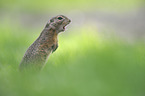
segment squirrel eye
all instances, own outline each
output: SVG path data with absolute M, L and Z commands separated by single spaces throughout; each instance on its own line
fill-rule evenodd
M 63 18 L 62 17 L 58 17 L 57 19 L 62 20 Z

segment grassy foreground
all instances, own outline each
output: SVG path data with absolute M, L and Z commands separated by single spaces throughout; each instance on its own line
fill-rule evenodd
M 57 51 L 49 57 L 47 64 L 41 72 L 25 72 L 20 73 L 18 70 L 18 66 L 24 53 L 28 47 L 36 38 L 40 34 L 38 33 L 36 34 L 37 36 L 34 36 L 34 32 L 28 32 L 27 30 L 23 30 L 20 33 L 17 29 L 7 28 L 2 27 L 0 31 L 0 51 L 1 49 L 0 56 L 0 96 L 144 96 L 145 94 L 145 62 L 145 44 L 143 43 L 128 44 L 122 41 L 116 39 L 112 40 L 105 40 L 101 39 L 94 33 L 88 35 L 88 29 L 85 33 L 82 29 L 83 35 L 80 31 L 80 34 L 76 36 L 77 35 L 68 34 L 67 36 L 63 35 L 59 35 L 59 47 Z

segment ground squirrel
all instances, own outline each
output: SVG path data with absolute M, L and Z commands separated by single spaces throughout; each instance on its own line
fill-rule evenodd
M 58 33 L 59 33 L 65 30 L 65 26 L 69 24 L 72 21 L 65 16 L 61 15 L 58 16 L 54 17 L 48 22 L 43 30 L 40 35 L 33 44 L 29 47 L 24 56 L 22 59 L 21 64 L 20 62 L 19 69 L 21 70 L 29 68 L 39 69 L 43 69 L 42 68 L 46 62 L 48 57 L 50 54 L 51 53 L 55 51 L 58 47 L 58 42 L 57 37 Z

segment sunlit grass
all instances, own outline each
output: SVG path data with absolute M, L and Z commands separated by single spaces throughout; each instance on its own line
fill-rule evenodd
M 59 46 L 58 50 L 50 56 L 46 65 L 41 72 L 32 72 L 30 71 L 22 73 L 18 72 L 18 66 L 26 50 L 31 43 L 36 39 L 39 34 L 39 32 L 35 34 L 35 32 L 29 32 L 28 30 L 18 27 L 14 27 L 8 26 L 5 28 L 0 27 L 0 51 L 1 49 L 0 56 L 0 96 L 41 96 L 39 95 L 46 96 L 92 96 L 142 96 L 144 94 L 145 85 L 144 81 L 145 79 L 144 75 L 145 71 L 145 64 L 144 60 L 145 48 L 145 43 L 139 43 L 129 44 L 123 40 L 115 39 L 111 40 L 111 39 L 106 40 L 99 36 L 96 29 L 94 29 L 91 27 L 83 27 L 79 30 L 74 30 L 77 32 L 70 32 L 70 34 L 64 33 L 59 35 Z M 21 34 L 19 30 L 24 30 Z
M 143 2 L 144 1 L 138 0 L 42 0 L 44 1 L 36 0 L 35 1 L 33 0 L 16 0 L 10 1 L 12 0 L 2 0 L 4 1 L 0 1 L 0 8 L 11 8 L 13 10 L 20 11 L 35 12 L 33 13 L 38 12 L 49 11 L 61 12 L 61 13 L 65 11 L 76 10 L 91 11 L 91 10 L 94 11 L 97 9 L 110 10 L 116 10 L 114 11 L 120 10 L 124 10 L 124 11 L 132 8 L 140 6 Z

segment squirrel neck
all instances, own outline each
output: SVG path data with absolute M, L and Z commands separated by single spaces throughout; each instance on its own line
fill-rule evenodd
M 57 41 L 58 32 L 55 29 L 52 28 L 46 28 L 45 26 L 44 30 L 41 33 L 38 39 L 42 42 L 43 41 L 43 42 L 56 42 Z M 41 41 L 41 40 L 43 40 Z

